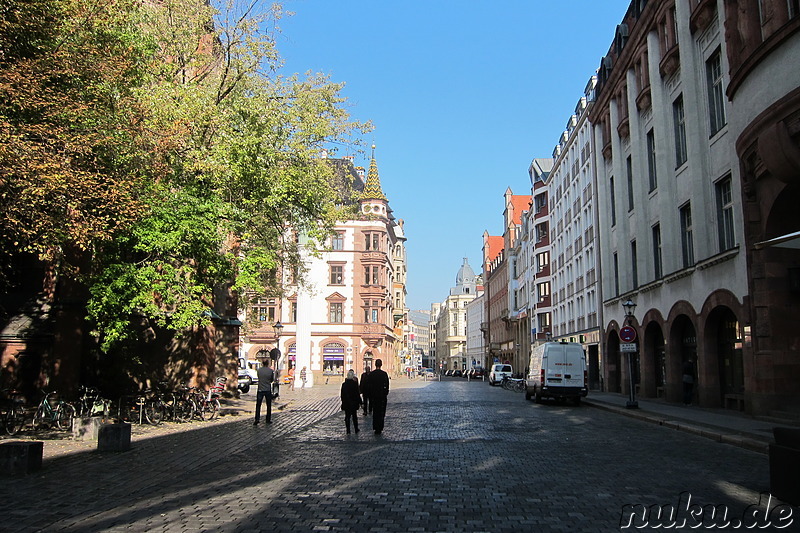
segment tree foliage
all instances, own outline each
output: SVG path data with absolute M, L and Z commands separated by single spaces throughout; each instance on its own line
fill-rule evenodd
M 136 2 L 129 0 L 92 1 L 74 0 L 32 0 L 21 2 L 3 0 L 0 30 L 0 211 L 3 223 L 0 235 L 5 246 L 37 254 L 50 261 L 58 261 L 66 247 L 87 250 L 96 243 L 112 238 L 115 232 L 138 218 L 142 209 L 141 191 L 146 188 L 146 169 L 153 154 L 150 135 L 142 129 L 143 111 L 134 89 L 145 81 L 153 50 L 135 29 Z
M 130 321 L 144 319 L 177 331 L 206 323 L 217 287 L 228 285 L 241 295 L 274 291 L 281 268 L 297 254 L 289 228 L 323 238 L 337 216 L 337 191 L 342 188 L 320 154 L 334 142 L 352 143 L 369 126 L 350 120 L 341 87 L 323 75 L 281 76 L 274 36 L 283 11 L 277 4 L 262 10 L 257 1 L 246 5 L 230 3 L 215 9 L 201 0 L 167 0 L 143 3 L 133 0 L 31 0 L 25 9 L 39 10 L 32 45 L 0 51 L 0 136 L 0 180 L 4 241 L 54 260 L 69 246 L 90 252 L 94 271 L 86 280 L 92 296 L 87 308 L 106 349 L 130 335 Z M 15 42 L 14 34 L 32 30 L 22 7 L 1 28 L 0 43 Z

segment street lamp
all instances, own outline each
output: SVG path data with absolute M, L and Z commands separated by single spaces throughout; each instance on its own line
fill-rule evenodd
M 631 344 L 635 347 L 636 333 L 635 329 L 629 324 L 633 317 L 636 305 L 630 297 L 622 303 L 625 315 L 624 324 L 620 331 L 621 336 L 625 342 Z M 628 360 L 629 382 L 629 398 L 625 408 L 634 409 L 638 408 L 638 403 L 635 397 L 635 388 L 633 368 L 633 358 L 635 351 L 627 351 Z
M 622 303 L 624 310 L 626 318 L 626 323 L 632 318 L 637 304 L 633 302 L 631 298 L 629 298 Z
M 275 343 L 277 352 L 272 352 L 276 355 L 275 359 L 277 360 L 281 357 L 280 346 L 280 336 L 282 331 L 284 327 L 278 320 L 272 327 L 275 334 L 276 339 Z
M 278 321 L 272 326 L 276 337 L 275 344 L 275 348 L 270 352 L 271 357 L 275 362 L 275 383 L 280 384 L 280 376 L 281 362 L 282 356 L 280 348 L 280 335 L 284 326 Z

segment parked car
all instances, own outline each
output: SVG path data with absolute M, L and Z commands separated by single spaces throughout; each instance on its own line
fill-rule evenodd
M 453 370 L 453 374 L 451 374 L 455 377 L 461 377 L 462 375 L 462 371 L 458 369 L 454 369 L 456 370 Z
M 485 371 L 483 367 L 474 367 L 472 370 L 471 378 L 476 379 L 482 379 L 485 375 Z
M 423 378 L 427 381 L 436 380 L 436 375 L 432 368 L 428 368 L 424 370 L 422 374 Z
M 245 394 L 249 392 L 252 384 L 252 381 L 246 370 L 242 368 L 238 368 L 238 384 L 237 386 L 240 391 Z
M 488 379 L 490 385 L 493 386 L 498 384 L 502 382 L 505 377 L 512 378 L 512 366 L 509 364 L 494 364 L 491 368 Z
M 239 375 L 241 376 L 245 375 L 249 377 L 250 380 L 249 385 L 258 385 L 258 376 L 257 371 L 261 364 L 260 362 L 252 360 L 247 360 L 244 358 L 239 358 Z

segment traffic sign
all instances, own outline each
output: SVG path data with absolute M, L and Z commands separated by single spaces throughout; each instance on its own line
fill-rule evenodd
M 621 340 L 627 343 L 631 343 L 635 341 L 637 337 L 636 331 L 633 327 L 629 326 L 625 326 L 620 329 L 619 335 Z
M 637 351 L 637 347 L 636 343 L 620 343 L 620 352 L 625 353 L 636 353 Z

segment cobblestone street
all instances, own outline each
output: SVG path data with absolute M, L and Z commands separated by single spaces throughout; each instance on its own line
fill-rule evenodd
M 9 531 L 217 531 L 221 532 L 322 531 L 428 532 L 437 531 L 499 532 L 504 531 L 619 531 L 623 504 L 677 505 L 682 493 L 690 493 L 693 502 L 727 507 L 732 518 L 739 518 L 747 506 L 759 503 L 759 493 L 769 491 L 767 456 L 594 408 L 525 402 L 524 396 L 482 383 L 459 380 L 426 383 L 395 378 L 390 395 L 384 434 L 372 434 L 370 417 L 360 417 L 362 433 L 346 435 L 334 384 L 289 394 L 293 399 L 284 410 L 274 412 L 274 424 L 254 427 L 249 413 L 223 417 L 221 422 L 135 441 L 131 451 L 119 453 L 77 452 L 46 459 L 42 470 L 25 478 L 5 479 L 0 490 L 0 528 Z

